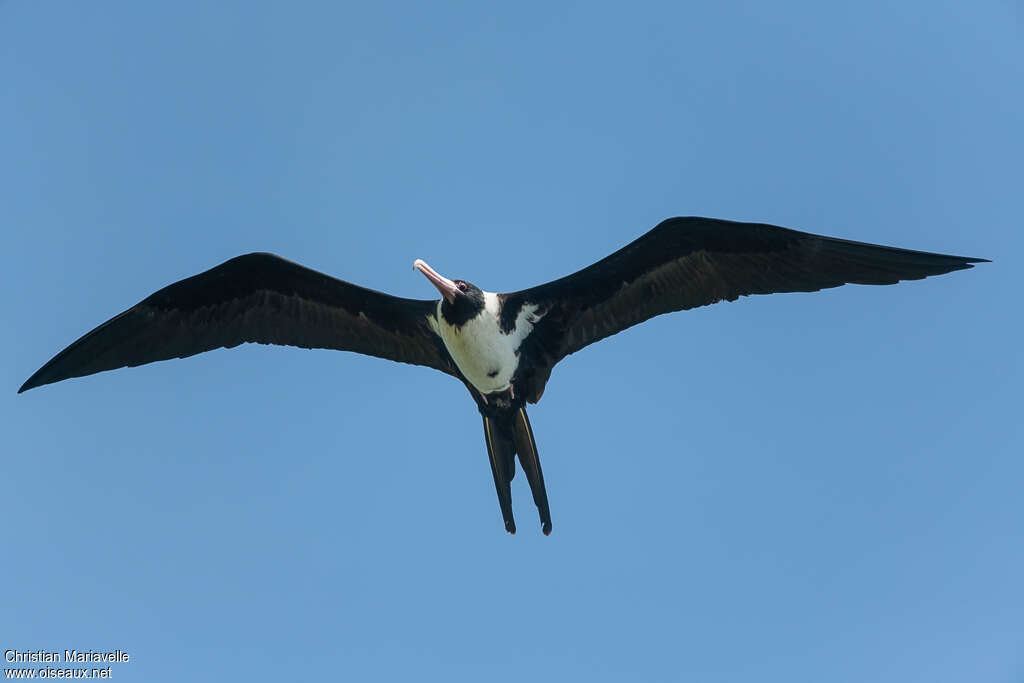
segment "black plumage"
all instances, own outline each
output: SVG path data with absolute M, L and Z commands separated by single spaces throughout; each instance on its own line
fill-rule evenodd
M 450 358 L 426 321 L 437 305 L 435 301 L 403 299 L 353 285 L 268 253 L 252 253 L 231 259 L 207 271 L 169 285 L 81 337 L 38 370 L 19 388 L 19 393 L 46 384 L 103 371 L 189 356 L 222 347 L 230 348 L 247 342 L 352 351 L 397 361 L 431 367 L 451 375 L 458 375 Z
M 503 295 L 502 327 L 509 330 L 523 304 L 534 304 L 545 314 L 531 336 L 527 356 L 533 360 L 532 373 L 519 378 L 528 401 L 539 401 L 553 366 L 564 357 L 606 337 L 658 315 L 737 299 L 743 295 L 795 292 L 812 292 L 847 284 L 887 285 L 965 269 L 985 259 L 928 253 L 826 237 L 775 226 L 696 217 L 667 219 L 643 236 L 609 256 L 573 274 L 542 285 Z
M 270 254 L 247 254 L 164 288 L 80 338 L 49 361 L 24 383 L 18 393 L 52 382 L 252 342 L 352 351 L 437 369 L 464 382 L 483 416 L 486 445 L 506 530 L 515 531 L 510 488 L 517 456 L 532 490 L 544 533 L 551 531 L 551 516 L 536 444 L 524 404 L 540 400 L 554 365 L 567 355 L 656 315 L 735 299 L 742 295 L 822 290 L 848 283 L 882 285 L 969 268 L 983 259 L 928 253 L 825 237 L 769 225 L 690 217 L 669 219 L 619 251 L 571 275 L 522 291 L 493 295 L 461 280 L 448 280 L 419 260 L 416 265 L 444 295 L 441 301 L 398 298 L 341 281 Z

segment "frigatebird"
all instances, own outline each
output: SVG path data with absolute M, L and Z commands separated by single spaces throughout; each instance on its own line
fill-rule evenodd
M 515 534 L 510 488 L 517 455 L 538 509 L 544 535 L 552 530 L 551 516 L 537 448 L 524 404 L 539 402 L 555 363 L 588 345 L 658 315 L 733 300 L 743 295 L 816 291 L 849 283 L 884 285 L 967 269 L 982 259 L 916 251 L 827 237 L 770 225 L 697 217 L 678 217 L 665 220 L 643 236 L 609 256 L 573 274 L 536 287 L 509 293 L 487 292 L 466 281 L 444 277 L 418 258 L 413 265 L 441 292 L 441 300 L 415 300 L 396 297 L 347 283 L 268 253 L 252 253 L 233 258 L 209 270 L 166 286 L 78 339 L 45 364 L 22 385 L 18 393 L 60 380 L 253 342 L 350 351 L 437 369 L 464 382 L 481 414 L 492 473 L 506 530 Z

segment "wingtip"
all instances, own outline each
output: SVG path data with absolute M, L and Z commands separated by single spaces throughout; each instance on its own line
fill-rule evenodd
M 969 268 L 973 266 L 973 264 L 984 263 L 989 263 L 992 261 L 986 258 L 959 256 L 946 256 L 949 260 L 954 261 L 960 265 L 958 266 Z M 944 256 L 943 254 L 938 256 Z
M 550 536 L 552 530 L 552 526 L 550 522 L 545 522 L 542 526 L 542 532 L 544 536 Z
M 54 382 L 55 380 L 47 378 L 43 373 L 43 367 L 27 379 L 16 392 L 20 394 L 32 389 Z
M 511 535 L 516 535 L 516 527 L 514 521 L 510 520 L 505 522 L 505 528 L 507 532 Z

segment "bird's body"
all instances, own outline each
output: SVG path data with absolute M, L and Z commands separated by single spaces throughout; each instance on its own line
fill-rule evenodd
M 484 305 L 479 314 L 461 324 L 449 322 L 442 313 L 443 301 L 439 301 L 436 312 L 429 322 L 439 335 L 457 367 L 469 382 L 483 395 L 508 391 L 519 362 L 519 349 L 523 341 L 532 331 L 534 324 L 540 317 L 535 314 L 536 306 L 526 306 L 516 317 L 512 329 L 506 330 L 501 329 L 501 300 L 498 294 L 491 292 L 483 292 Z
M 353 351 L 436 369 L 463 381 L 480 410 L 492 472 L 506 529 L 515 533 L 510 486 L 517 456 L 529 483 L 545 534 L 551 531 L 550 513 L 537 448 L 524 404 L 540 401 L 555 363 L 590 344 L 657 315 L 756 294 L 818 290 L 845 284 L 891 284 L 971 267 L 978 259 L 907 250 L 831 238 L 769 225 L 690 217 L 669 219 L 629 245 L 581 271 L 537 287 L 505 294 L 486 292 L 467 282 L 443 277 L 419 259 L 413 264 L 443 294 L 439 301 L 402 299 L 340 281 L 270 254 L 248 254 L 230 260 L 206 272 L 169 285 L 80 338 L 35 372 L 18 392 L 69 378 L 252 342 Z

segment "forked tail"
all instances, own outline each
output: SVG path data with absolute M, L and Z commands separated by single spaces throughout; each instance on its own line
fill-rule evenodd
M 486 443 L 500 506 L 506 530 L 513 535 L 516 530 L 511 501 L 511 482 L 515 474 L 515 457 L 518 453 L 520 463 L 530 485 L 534 501 L 538 509 L 543 533 L 549 535 L 552 527 L 549 507 L 538 452 L 530 423 L 524 406 L 507 415 L 483 417 Z

